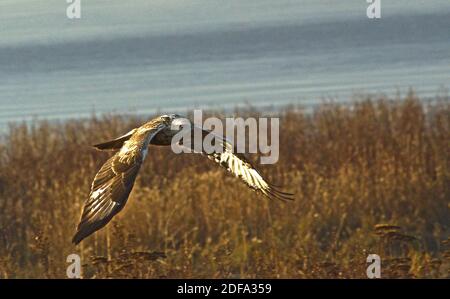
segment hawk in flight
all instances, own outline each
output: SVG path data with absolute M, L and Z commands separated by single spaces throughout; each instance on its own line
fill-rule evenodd
M 85 203 L 80 222 L 72 242 L 77 244 L 85 238 L 103 227 L 118 213 L 122 210 L 126 203 L 141 166 L 147 155 L 149 144 L 167 146 L 171 145 L 172 139 L 183 127 L 187 120 L 176 114 L 171 114 L 158 117 L 116 139 L 107 142 L 94 145 L 98 150 L 113 150 L 117 152 L 105 162 L 96 175 L 92 183 L 89 197 Z M 267 182 L 249 161 L 244 154 L 238 153 L 232 143 L 223 137 L 215 135 L 215 140 L 223 150 L 208 153 L 202 149 L 201 153 L 227 170 L 244 182 L 248 187 L 261 193 L 269 198 L 275 198 L 283 200 L 293 200 L 293 194 L 282 192 L 273 185 Z M 192 132 L 199 129 L 202 137 L 212 133 L 199 128 L 188 126 Z

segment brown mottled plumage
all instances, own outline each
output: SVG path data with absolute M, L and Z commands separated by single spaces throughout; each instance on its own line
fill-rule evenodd
M 101 144 L 93 145 L 100 150 L 117 150 L 115 154 L 105 162 L 94 178 L 89 197 L 85 203 L 79 225 L 72 241 L 76 244 L 94 232 L 105 226 L 115 215 L 121 211 L 126 203 L 140 168 L 147 155 L 149 144 L 166 146 L 171 145 L 172 137 L 180 131 L 171 129 L 172 120 L 181 119 L 178 115 L 164 115 L 158 117 L 118 138 Z M 239 178 L 251 188 L 262 193 L 267 197 L 288 200 L 292 200 L 292 194 L 279 191 L 272 185 L 267 183 L 244 155 L 236 152 L 235 148 L 223 137 L 217 136 L 223 150 L 221 154 L 217 152 L 209 153 L 201 152 L 207 157 Z M 202 130 L 203 137 L 211 132 Z M 191 130 L 201 130 L 195 127 Z

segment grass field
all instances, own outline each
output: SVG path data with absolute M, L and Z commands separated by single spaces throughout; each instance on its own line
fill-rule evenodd
M 94 175 L 110 154 L 94 150 L 90 145 L 119 136 L 147 119 L 113 116 L 69 121 L 58 124 L 39 121 L 30 125 L 14 124 L 0 140 L 0 278 L 66 278 L 67 256 L 75 252 L 82 257 L 83 277 L 178 278 L 366 278 L 367 254 L 376 253 L 382 257 L 382 277 L 410 277 L 425 278 L 450 277 L 450 105 L 448 100 L 426 105 L 411 95 L 401 101 L 369 100 L 350 106 L 323 104 L 311 113 L 288 107 L 280 112 L 280 159 L 277 164 L 259 167 L 261 171 L 270 181 L 296 193 L 295 202 L 270 201 L 251 190 L 208 160 L 198 155 L 174 155 L 169 148 L 152 147 L 139 175 L 127 206 L 108 226 L 74 247 L 71 241 Z M 258 111 L 251 109 L 236 111 L 236 116 L 258 115 Z

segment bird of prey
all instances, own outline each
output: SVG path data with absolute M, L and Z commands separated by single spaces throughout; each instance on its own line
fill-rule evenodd
M 117 152 L 105 162 L 96 175 L 92 183 L 89 197 L 85 202 L 80 222 L 72 241 L 76 245 L 85 238 L 106 225 L 115 215 L 121 211 L 126 203 L 140 168 L 148 153 L 149 145 L 160 145 L 167 146 L 171 145 L 172 139 L 180 130 L 174 130 L 172 124 L 186 119 L 174 114 L 157 117 L 139 127 L 116 139 L 107 142 L 94 145 L 97 150 L 112 150 Z M 267 182 L 249 161 L 243 153 L 237 153 L 232 143 L 223 137 L 215 135 L 223 150 L 210 153 L 203 151 L 201 153 L 237 177 L 251 188 L 270 198 L 275 198 L 283 200 L 293 200 L 293 194 L 280 191 L 273 185 Z M 201 130 L 202 136 L 212 133 L 193 126 L 191 130 Z

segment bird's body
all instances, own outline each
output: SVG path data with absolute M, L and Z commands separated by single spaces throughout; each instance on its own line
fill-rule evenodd
M 84 206 L 80 222 L 73 240 L 76 244 L 94 232 L 106 225 L 125 205 L 132 189 L 137 175 L 142 164 L 148 155 L 149 145 L 167 146 L 171 145 L 173 136 L 181 130 L 172 128 L 173 121 L 185 120 L 178 115 L 173 114 L 158 117 L 116 139 L 93 146 L 100 150 L 112 150 L 117 152 L 105 162 L 96 175 L 92 183 L 90 195 Z M 229 141 L 221 137 L 219 139 L 223 147 L 223 152 L 202 153 L 212 160 L 232 173 L 243 181 L 251 188 L 262 193 L 269 198 L 292 199 L 292 194 L 281 192 L 272 185 L 266 182 L 259 173 L 246 158 L 243 154 L 233 153 L 234 148 Z M 202 135 L 210 132 L 202 131 Z M 194 127 L 193 130 L 202 130 Z

